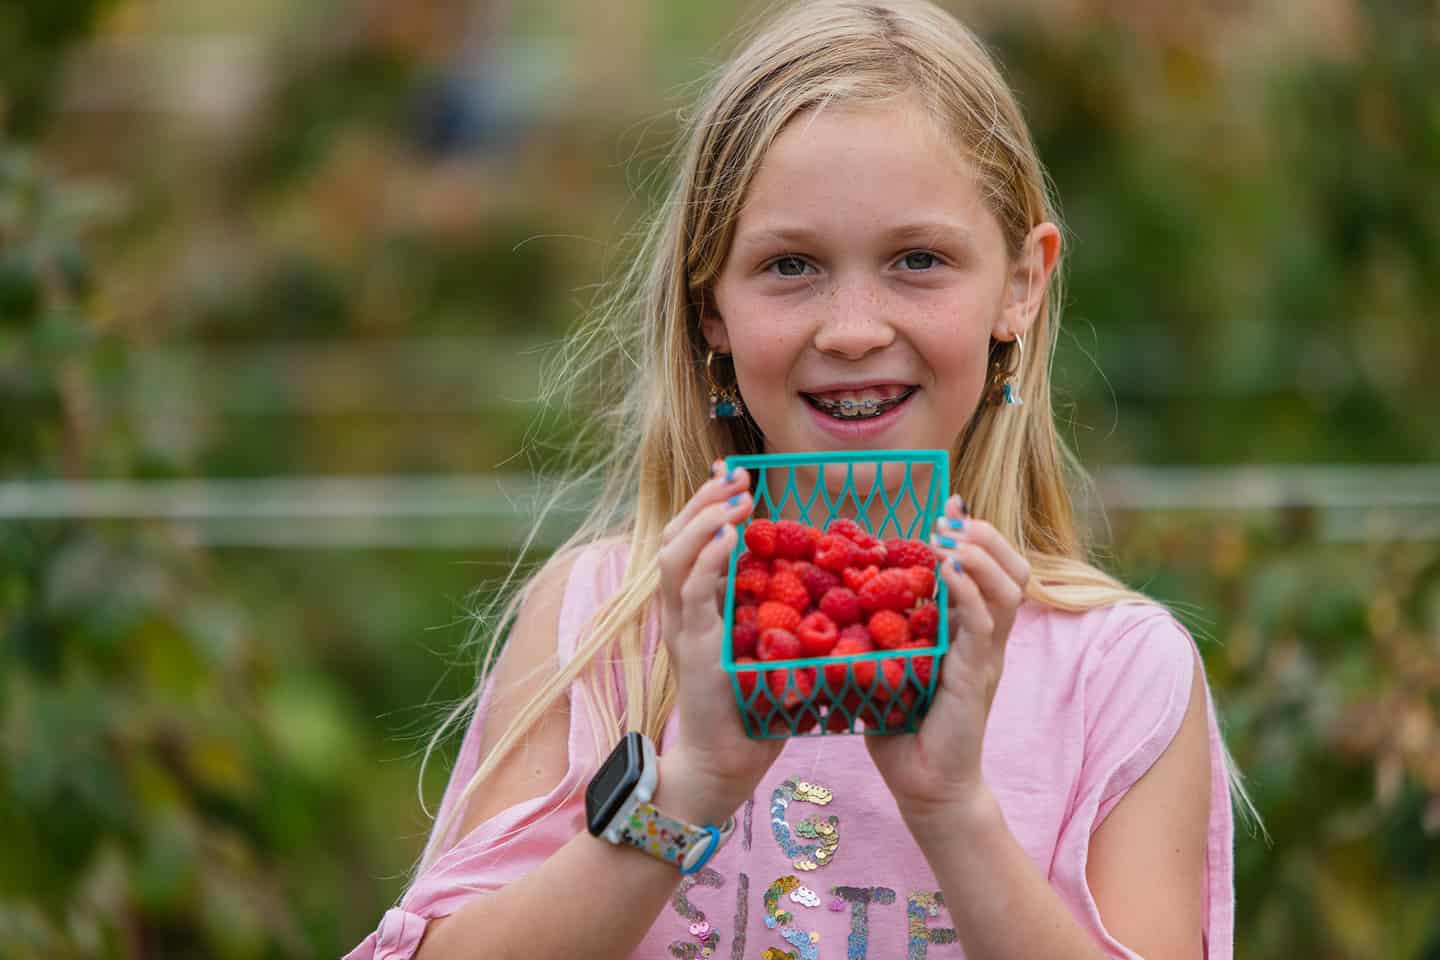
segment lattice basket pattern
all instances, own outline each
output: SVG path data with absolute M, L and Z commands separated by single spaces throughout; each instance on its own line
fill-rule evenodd
M 946 588 L 936 570 L 938 626 L 932 646 L 754 663 L 738 662 L 733 653 L 737 566 L 747 550 L 743 533 L 755 519 L 791 519 L 822 529 L 841 516 L 854 520 L 874 536 L 926 540 L 949 495 L 949 456 L 944 450 L 900 450 L 772 455 L 738 455 L 726 458 L 726 469 L 744 468 L 751 472 L 755 506 L 730 557 L 724 605 L 723 666 L 730 677 L 747 735 L 757 740 L 842 733 L 887 734 L 914 732 L 930 705 L 939 682 L 939 666 L 949 644 Z

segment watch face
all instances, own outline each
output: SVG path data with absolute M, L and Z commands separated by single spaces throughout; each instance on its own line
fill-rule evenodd
M 640 734 L 632 731 L 625 736 L 602 765 L 588 786 L 585 794 L 587 827 L 590 833 L 597 836 L 603 832 L 640 780 L 644 756 Z

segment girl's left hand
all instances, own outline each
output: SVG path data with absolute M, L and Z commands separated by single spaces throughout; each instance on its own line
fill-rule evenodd
M 872 759 L 907 819 L 927 817 L 982 794 L 985 788 L 981 772 L 981 748 L 986 723 L 1003 668 L 1005 646 L 1030 575 L 1029 564 L 992 525 L 963 515 L 960 498 L 951 496 L 930 540 L 940 557 L 941 574 L 947 586 L 950 647 L 944 657 L 934 699 L 916 734 L 867 736 L 865 740 Z

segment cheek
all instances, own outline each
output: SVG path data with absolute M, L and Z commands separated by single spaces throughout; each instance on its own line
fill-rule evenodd
M 810 341 L 801 324 L 776 322 L 773 317 L 766 323 L 755 318 L 733 315 L 734 319 L 727 325 L 739 382 L 743 392 L 763 391 L 769 393 L 788 389 L 790 375 Z
M 936 386 L 947 393 L 976 391 L 987 375 L 988 357 L 994 302 L 976 299 L 959 302 L 951 298 L 941 308 L 928 311 L 924 316 L 916 317 L 911 327 L 913 343 L 936 379 Z

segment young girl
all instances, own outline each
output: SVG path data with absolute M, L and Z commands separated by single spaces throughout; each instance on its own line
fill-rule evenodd
M 1194 642 L 1170 614 L 1087 563 L 1063 480 L 1065 461 L 1049 407 L 1049 362 L 1057 331 L 1060 239 L 1041 168 L 1015 100 L 976 38 L 946 14 L 921 0 L 816 0 L 782 13 L 723 72 L 695 117 L 677 180 L 631 280 L 639 295 L 601 317 L 633 329 L 585 335 L 585 346 L 612 341 L 637 368 L 618 418 L 606 492 L 586 526 L 526 585 L 501 658 L 476 696 L 472 720 L 415 881 L 351 958 L 925 958 L 1230 958 L 1232 947 L 1232 826 L 1227 759 Z M 722 469 L 723 455 L 880 448 L 951 449 L 954 491 L 932 542 L 941 556 L 954 639 L 934 702 L 915 735 L 747 739 L 721 659 L 720 590 L 754 478 Z M 645 837 L 602 838 L 607 803 L 631 796 L 644 742 L 626 731 L 644 733 L 656 750 L 654 798 L 636 814 L 685 851 L 643 850 Z

